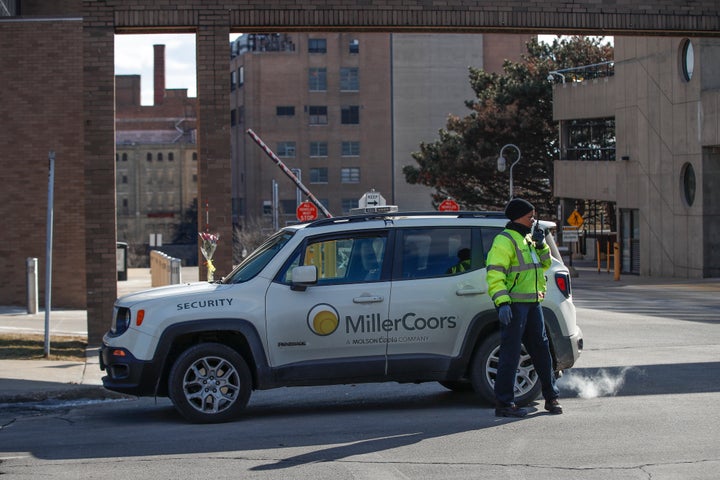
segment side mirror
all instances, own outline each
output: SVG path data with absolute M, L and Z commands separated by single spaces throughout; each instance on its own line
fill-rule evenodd
M 303 291 L 310 285 L 316 284 L 318 279 L 317 267 L 313 264 L 308 266 L 302 266 L 294 267 L 291 273 L 292 283 L 291 290 Z

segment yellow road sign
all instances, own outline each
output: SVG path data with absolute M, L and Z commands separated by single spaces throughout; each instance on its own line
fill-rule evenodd
M 578 228 L 582 225 L 584 221 L 582 217 L 578 211 L 574 210 L 569 217 L 568 216 L 567 222 L 571 225 Z

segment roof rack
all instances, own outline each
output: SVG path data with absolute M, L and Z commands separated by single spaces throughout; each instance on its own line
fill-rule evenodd
M 407 212 L 395 212 L 369 213 L 354 215 L 338 216 L 316 220 L 310 223 L 307 227 L 309 228 L 348 222 L 362 222 L 374 220 L 383 220 L 388 218 L 403 217 L 437 216 L 444 217 L 469 218 L 507 218 L 503 212 L 495 211 L 409 211 Z

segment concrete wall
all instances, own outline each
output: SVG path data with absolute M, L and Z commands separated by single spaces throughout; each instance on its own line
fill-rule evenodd
M 570 198 L 615 201 L 618 209 L 638 209 L 640 214 L 640 274 L 696 278 L 717 275 L 720 270 L 720 250 L 715 246 L 720 220 L 720 198 L 716 192 L 720 186 L 719 149 L 720 116 L 718 112 L 718 90 L 717 65 L 720 58 L 720 40 L 691 38 L 695 54 L 694 71 L 689 81 L 684 79 L 681 64 L 683 38 L 615 37 L 615 76 L 608 80 L 604 89 L 596 85 L 555 88 L 556 119 L 586 118 L 614 116 L 616 121 L 617 150 L 615 162 L 556 161 L 555 180 L 556 196 Z M 696 186 L 694 200 L 689 203 L 684 192 L 683 173 L 688 163 L 694 169 Z
M 392 34 L 393 160 L 394 189 L 392 202 L 404 210 L 432 210 L 432 189 L 424 186 L 407 184 L 402 170 L 405 165 L 418 166 L 411 154 L 418 151 L 421 142 L 432 143 L 438 139 L 438 130 L 445 128 L 449 114 L 464 116 L 470 113 L 464 102 L 475 97 L 469 83 L 469 66 L 481 68 L 483 64 L 483 35 L 456 35 Z

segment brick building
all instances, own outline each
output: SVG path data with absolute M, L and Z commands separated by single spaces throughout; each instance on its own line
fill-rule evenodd
M 474 97 L 469 81 L 468 65 L 499 72 L 505 59 L 518 61 L 525 50 L 529 35 L 499 35 L 364 33 L 298 33 L 246 34 L 233 41 L 231 66 L 231 116 L 233 151 L 233 214 L 235 222 L 271 215 L 272 181 L 277 181 L 281 224 L 295 221 L 296 187 L 274 164 L 245 132 L 252 128 L 291 170 L 299 171 L 303 182 L 332 214 L 343 214 L 358 206 L 358 199 L 373 188 L 389 202 L 407 210 L 432 210 L 430 189 L 406 183 L 401 167 L 415 163 L 411 156 L 423 141 L 433 141 L 451 113 L 462 115 L 468 112 L 464 102 Z
M 148 245 L 153 246 L 171 242 L 183 217 L 197 199 L 197 148 L 196 144 L 197 98 L 188 98 L 186 89 L 165 89 L 165 54 L 164 45 L 154 45 L 154 105 L 144 107 L 140 102 L 140 75 L 125 75 L 116 77 L 116 176 L 118 240 L 135 246 Z

